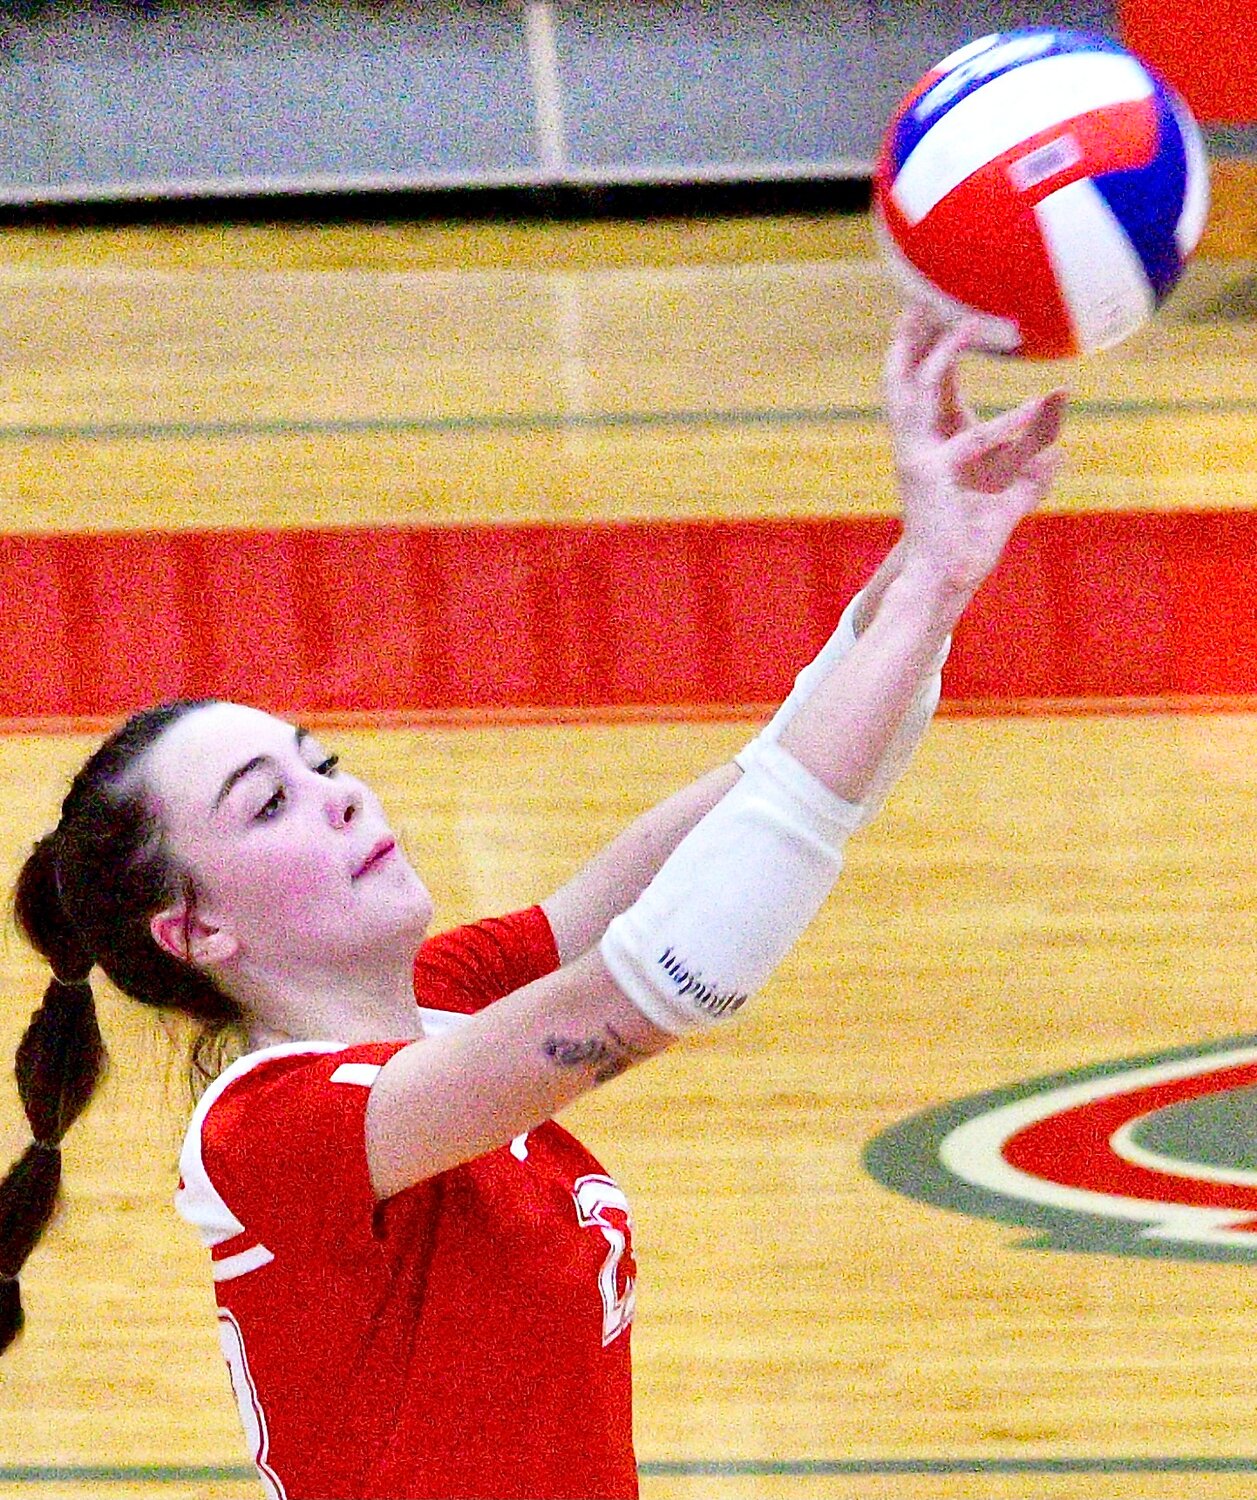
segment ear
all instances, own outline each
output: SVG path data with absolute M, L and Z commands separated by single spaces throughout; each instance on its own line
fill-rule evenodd
M 239 944 L 233 935 L 225 929 L 208 924 L 195 913 L 190 915 L 186 901 L 181 900 L 150 917 L 150 931 L 159 948 L 178 959 L 202 967 L 220 965 L 230 960 L 238 952 Z

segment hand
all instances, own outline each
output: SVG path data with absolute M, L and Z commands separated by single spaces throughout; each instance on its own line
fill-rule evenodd
M 984 422 L 978 422 L 963 404 L 956 367 L 961 353 L 973 344 L 977 329 L 972 321 L 948 328 L 928 306 L 916 305 L 903 315 L 885 364 L 886 402 L 903 510 L 904 546 L 908 554 L 925 555 L 955 587 L 971 594 L 995 567 L 1016 524 L 1045 499 L 1062 460 L 1056 447 L 1069 395 L 1061 388 Z

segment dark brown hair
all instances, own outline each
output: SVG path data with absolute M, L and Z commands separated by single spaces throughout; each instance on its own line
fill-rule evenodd
M 240 1006 L 193 966 L 162 950 L 151 935 L 149 918 L 182 896 L 191 904 L 196 893 L 167 850 L 160 821 L 149 805 L 135 765 L 170 725 L 212 700 L 180 700 L 136 713 L 98 748 L 77 774 L 62 805 L 59 826 L 39 840 L 20 871 L 14 897 L 14 914 L 23 936 L 51 967 L 54 975 L 19 1045 L 16 1061 L 17 1088 L 35 1140 L 0 1183 L 0 1353 L 16 1338 L 24 1324 L 17 1275 L 53 1216 L 60 1183 L 62 1138 L 92 1098 L 107 1063 L 89 979 L 97 965 L 120 990 L 144 1004 L 192 1017 L 200 1026 L 191 1061 L 204 1080 L 214 1075 L 210 1062 L 216 1043 L 245 1017 Z

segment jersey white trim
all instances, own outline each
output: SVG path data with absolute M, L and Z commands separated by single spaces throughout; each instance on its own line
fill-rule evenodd
M 173 1198 L 177 1212 L 195 1229 L 208 1250 L 245 1233 L 247 1227 L 234 1215 L 210 1179 L 202 1157 L 202 1130 L 209 1112 L 228 1087 L 258 1066 L 273 1059 L 305 1055 L 315 1056 L 347 1050 L 352 1044 L 341 1041 L 302 1041 L 272 1045 L 247 1054 L 228 1067 L 208 1088 L 196 1106 L 188 1126 L 179 1159 L 181 1183 Z M 259 1243 L 214 1263 L 214 1281 L 229 1280 L 266 1265 L 275 1258 L 271 1251 Z M 454 1030 L 472 1018 L 467 1014 L 418 1006 L 425 1034 L 432 1037 Z M 382 1065 L 347 1062 L 334 1071 L 331 1081 L 372 1087 Z
M 474 1013 L 468 1013 L 430 1008 L 423 1006 L 417 1006 L 422 1021 L 425 1035 L 432 1037 L 439 1036 L 458 1029 L 472 1020 Z
M 259 1474 L 266 1500 L 286 1500 L 287 1492 L 281 1480 L 269 1463 L 269 1432 L 265 1414 L 249 1367 L 242 1330 L 237 1319 L 228 1310 L 220 1309 L 218 1316 L 219 1342 L 227 1367 L 246 1438 Z
M 358 1085 L 370 1088 L 382 1069 L 382 1065 L 363 1063 L 349 1063 L 338 1066 L 331 1075 L 330 1082 Z
M 278 1057 L 325 1054 L 346 1050 L 346 1042 L 308 1042 L 279 1044 L 257 1050 L 237 1060 L 211 1084 L 193 1112 L 179 1158 L 181 1185 L 173 1197 L 177 1212 L 194 1227 L 208 1250 L 245 1233 L 246 1226 L 234 1215 L 210 1179 L 202 1158 L 202 1130 L 210 1109 L 232 1083 L 261 1064 Z M 274 1259 L 273 1253 L 260 1243 L 215 1263 L 213 1273 L 215 1281 L 229 1280 L 259 1268 Z
M 259 1244 L 247 1250 L 212 1262 L 212 1279 L 216 1282 L 231 1280 L 260 1268 L 274 1260 L 274 1254 L 263 1245 Z

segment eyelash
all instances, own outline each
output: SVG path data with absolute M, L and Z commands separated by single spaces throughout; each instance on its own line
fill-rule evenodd
M 254 822 L 266 822 L 271 820 L 278 811 L 284 797 L 284 789 L 281 785 L 252 818 Z M 339 762 L 339 755 L 332 754 L 312 768 L 319 775 L 329 777 L 334 775 Z

